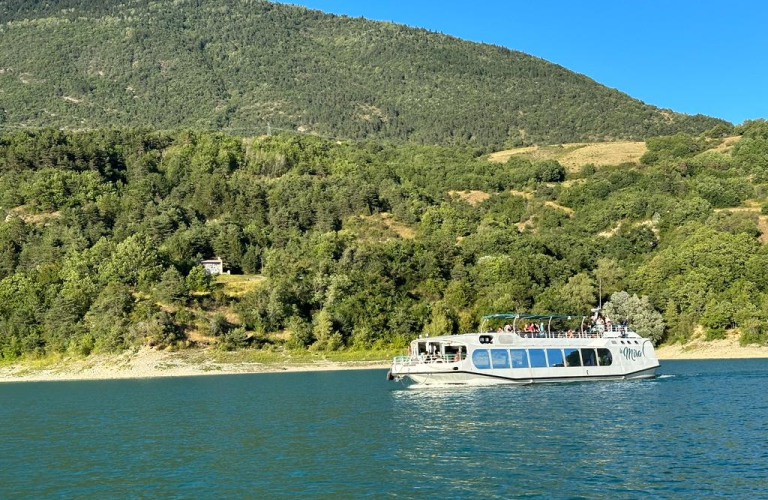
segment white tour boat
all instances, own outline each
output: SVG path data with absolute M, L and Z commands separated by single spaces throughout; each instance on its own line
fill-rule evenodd
M 482 333 L 476 333 L 420 338 L 410 344 L 409 355 L 395 357 L 386 378 L 396 380 L 409 379 L 419 385 L 469 385 L 524 384 L 589 380 L 619 380 L 653 378 L 659 365 L 652 342 L 641 337 L 626 326 L 618 326 L 603 322 L 593 324 L 593 320 L 585 316 L 520 314 L 495 314 L 483 317 Z M 495 332 L 488 329 L 489 322 L 507 322 Z M 577 328 L 553 327 L 553 323 L 573 326 L 580 321 Z

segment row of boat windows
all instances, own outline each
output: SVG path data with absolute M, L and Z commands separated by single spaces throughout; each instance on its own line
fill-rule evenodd
M 481 369 L 564 367 L 597 366 L 610 366 L 612 362 L 612 356 L 609 349 L 601 348 L 596 349 L 588 348 L 579 349 L 575 348 L 550 348 L 546 349 L 479 349 L 474 351 L 472 355 L 472 361 L 475 367 Z

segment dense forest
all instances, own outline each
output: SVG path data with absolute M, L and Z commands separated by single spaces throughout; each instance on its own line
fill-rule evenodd
M 765 342 L 768 316 L 768 122 L 756 120 L 731 130 L 721 126 L 701 135 L 678 134 L 647 139 L 648 151 L 639 163 L 565 170 L 556 160 L 534 160 L 515 155 L 505 163 L 490 163 L 480 148 L 357 141 L 337 142 L 310 136 L 284 135 L 243 138 L 217 133 L 132 129 L 65 132 L 57 130 L 19 131 L 0 136 L 0 355 L 5 360 L 56 352 L 112 352 L 136 345 L 183 347 L 209 343 L 226 349 L 249 346 L 282 346 L 293 349 L 338 350 L 403 345 L 417 334 L 461 332 L 476 328 L 481 314 L 504 311 L 552 311 L 584 313 L 601 299 L 628 300 L 663 319 L 644 332 L 657 342 L 687 340 L 698 327 L 713 339 L 736 327 L 745 342 Z M 227 293 L 198 266 L 198 258 L 221 255 L 234 275 L 245 274 L 255 281 L 241 293 Z
M 8 129 L 50 127 L 79 130 L 103 127 L 150 126 L 156 129 L 188 128 L 257 136 L 270 130 L 312 133 L 331 138 L 373 138 L 431 144 L 471 144 L 486 148 L 527 144 L 638 139 L 681 132 L 698 134 L 722 122 L 711 117 L 684 115 L 650 106 L 555 64 L 506 48 L 469 42 L 436 33 L 388 23 L 330 15 L 299 7 L 253 0 L 62 0 L 56 1 L 0 0 L 0 126 Z

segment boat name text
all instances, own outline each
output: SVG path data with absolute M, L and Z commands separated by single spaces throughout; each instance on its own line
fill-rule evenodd
M 642 358 L 642 351 L 639 349 L 629 347 L 625 347 L 620 350 L 620 353 L 628 360 L 634 361 L 638 358 Z

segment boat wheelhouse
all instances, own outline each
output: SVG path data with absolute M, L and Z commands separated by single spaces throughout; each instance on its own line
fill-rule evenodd
M 612 325 L 597 313 L 593 317 L 556 314 L 529 314 L 519 313 L 485 315 L 479 333 L 419 338 L 410 344 L 408 355 L 395 357 L 387 379 L 401 380 L 407 379 L 420 385 L 471 385 L 526 384 L 550 382 L 570 382 L 584 380 L 617 380 L 653 378 L 659 365 L 652 342 L 634 332 L 626 325 Z

